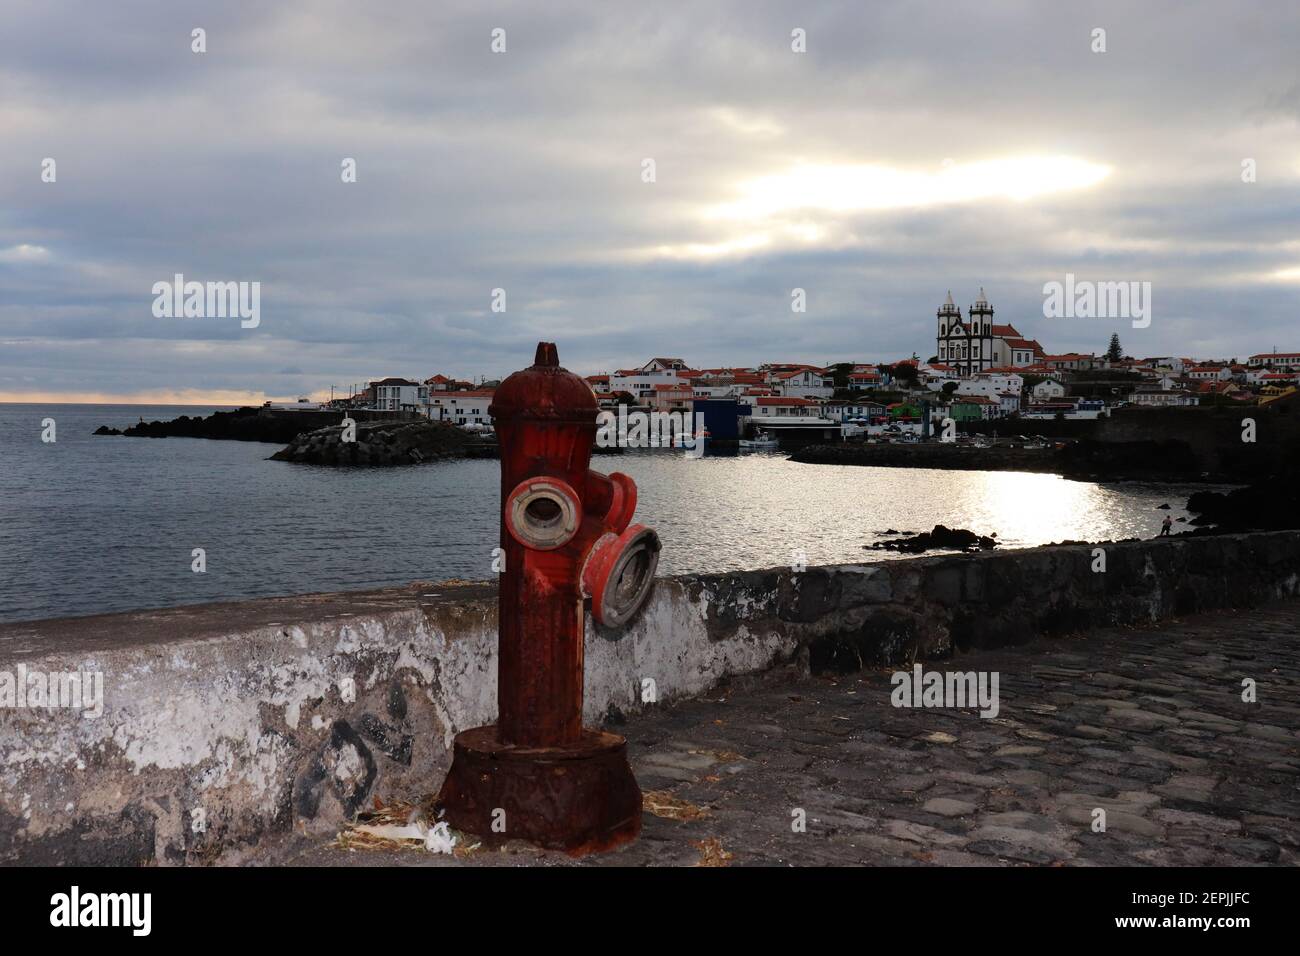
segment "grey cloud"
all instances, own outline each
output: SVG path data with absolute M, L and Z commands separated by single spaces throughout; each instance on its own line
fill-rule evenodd
M 947 3 L 510 4 L 438 3 L 228 5 L 167 2 L 59 5 L 13 2 L 0 12 L 0 305 L 0 390 L 134 391 L 151 387 L 266 390 L 281 394 L 384 374 L 498 375 L 527 363 L 538 338 L 556 339 L 570 367 L 597 372 L 671 351 L 699 364 L 877 358 L 933 353 L 933 312 L 949 287 L 963 304 L 983 284 L 1002 317 L 1054 349 L 1102 350 L 1112 330 L 1136 353 L 1247 354 L 1277 345 L 1291 349 L 1298 284 L 1265 278 L 1297 262 L 1297 11 L 1275 4 L 979 4 L 960 10 Z M 649 248 L 721 241 L 728 232 L 701 211 L 734 198 L 739 183 L 805 163 L 879 164 L 916 169 L 1023 154 L 1068 155 L 1114 168 L 1100 186 L 1018 202 L 994 199 L 912 209 L 786 215 L 826 225 L 835 242 L 778 244 L 743 255 L 691 261 L 643 254 Z M 1151 279 L 1157 313 L 1149 330 L 1042 318 L 1041 285 L 1070 271 L 1100 279 Z M 150 286 L 179 272 L 193 279 L 261 281 L 263 323 L 254 331 L 229 321 L 153 319 Z M 3 253 L 26 243 L 50 251 L 40 263 Z M 208 29 L 208 54 L 189 53 L 190 27 Z M 488 52 L 489 30 L 507 28 L 509 53 Z M 808 289 L 809 313 L 790 314 L 789 290 Z M 809 53 L 789 53 L 789 30 L 808 30 Z M 59 182 L 40 183 L 39 160 L 57 157 Z M 1088 52 L 1092 27 L 1108 29 L 1108 53 Z M 358 183 L 339 183 L 342 158 L 357 158 Z M 1259 182 L 1240 182 L 1241 159 L 1258 159 Z M 656 158 L 658 182 L 639 182 L 641 158 Z M 507 314 L 488 311 L 494 287 L 508 290 Z

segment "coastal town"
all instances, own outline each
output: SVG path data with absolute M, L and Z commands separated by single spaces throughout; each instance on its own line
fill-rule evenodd
M 932 436 L 946 421 L 960 425 L 995 420 L 1090 420 L 1108 416 L 1119 409 L 1267 404 L 1295 391 L 1300 381 L 1300 351 L 1274 351 L 1241 357 L 1129 356 L 1115 334 L 1101 353 L 1050 353 L 1027 324 L 999 324 L 983 288 L 964 315 L 949 292 L 935 314 L 935 344 L 928 358 L 913 355 L 886 362 L 837 361 L 822 365 L 770 361 L 759 365 L 698 368 L 682 357 L 656 356 L 640 365 L 585 377 L 602 409 L 703 414 L 712 438 L 839 432 L 842 437 L 898 433 L 913 439 Z M 372 380 L 326 402 L 266 403 L 273 410 L 366 410 L 421 416 L 484 432 L 491 427 L 490 407 L 497 380 L 470 382 L 436 374 L 423 379 L 395 376 Z

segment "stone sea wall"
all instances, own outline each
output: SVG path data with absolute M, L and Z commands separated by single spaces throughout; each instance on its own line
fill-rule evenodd
M 493 584 L 416 584 L 397 589 L 270 599 L 0 626 L 0 863 L 200 864 L 256 845 L 262 835 L 292 827 L 324 836 L 376 797 L 413 799 L 437 791 L 455 732 L 493 720 L 496 688 L 496 604 Z M 1210 608 L 1245 607 L 1300 593 L 1300 531 L 988 552 L 792 570 L 778 569 L 660 579 L 644 611 L 620 632 L 588 631 L 585 716 L 591 724 L 704 691 L 732 676 L 756 673 L 786 661 L 834 671 L 941 658 L 969 648 L 1021 643 L 1042 634 L 1067 634 L 1102 625 L 1143 624 Z M 16 681 L 50 689 L 62 674 L 102 679 L 102 700 L 82 694 L 83 710 L 14 704 Z

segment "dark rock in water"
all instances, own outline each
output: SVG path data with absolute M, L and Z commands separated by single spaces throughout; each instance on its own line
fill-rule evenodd
M 107 426 L 101 426 L 92 433 L 94 435 L 103 435 L 120 436 L 124 434 L 120 429 L 110 428 Z
M 333 466 L 397 466 L 453 457 L 463 457 L 468 446 L 475 442 L 474 437 L 456 425 L 424 419 L 412 420 L 387 420 L 356 423 L 354 440 L 343 441 L 344 427 L 339 424 L 298 435 L 288 446 L 270 457 L 274 460 Z
M 1219 532 L 1241 532 L 1255 530 L 1279 530 L 1300 528 L 1300 482 L 1293 474 L 1262 479 L 1251 486 L 1226 492 L 1196 492 L 1188 498 L 1187 509 L 1197 515 L 1191 523 L 1195 525 L 1214 525 Z
M 891 550 L 903 553 L 922 553 L 929 550 L 957 550 L 970 553 L 996 548 L 997 543 L 994 536 L 981 536 L 966 529 L 952 529 L 937 524 L 932 531 L 909 536 L 892 541 L 874 543 L 865 547 L 875 550 Z
M 1171 506 L 1167 503 L 1157 506 L 1157 510 L 1170 510 Z
M 1107 539 L 1088 541 L 1072 539 L 1066 539 L 1046 544 L 1045 547 L 1071 546 L 1097 546 L 1124 543 L 1138 542 L 1143 539 L 1136 537 L 1130 537 L 1116 540 Z

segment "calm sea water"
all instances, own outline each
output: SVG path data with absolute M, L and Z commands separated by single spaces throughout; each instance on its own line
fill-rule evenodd
M 490 460 L 439 462 L 397 469 L 331 469 L 265 460 L 278 446 L 228 441 L 92 437 L 95 427 L 210 413 L 213 407 L 0 404 L 0 620 L 23 620 L 261 596 L 368 588 L 447 578 L 487 579 L 498 534 L 498 462 Z M 895 469 L 795 464 L 776 454 L 690 460 L 667 450 L 597 458 L 596 468 L 628 472 L 641 488 L 638 520 L 657 529 L 663 541 L 661 573 L 760 568 L 791 563 L 791 552 L 801 548 L 810 564 L 890 559 L 890 552 L 863 552 L 886 529 L 921 531 L 940 523 L 998 535 L 1004 546 L 1023 547 L 1061 540 L 1153 536 L 1165 514 L 1181 516 L 1189 488 L 1132 484 L 1103 486 L 1032 474 Z M 191 571 L 193 548 L 206 550 L 207 573 Z M 44 418 L 56 420 L 57 442 L 40 441 Z

